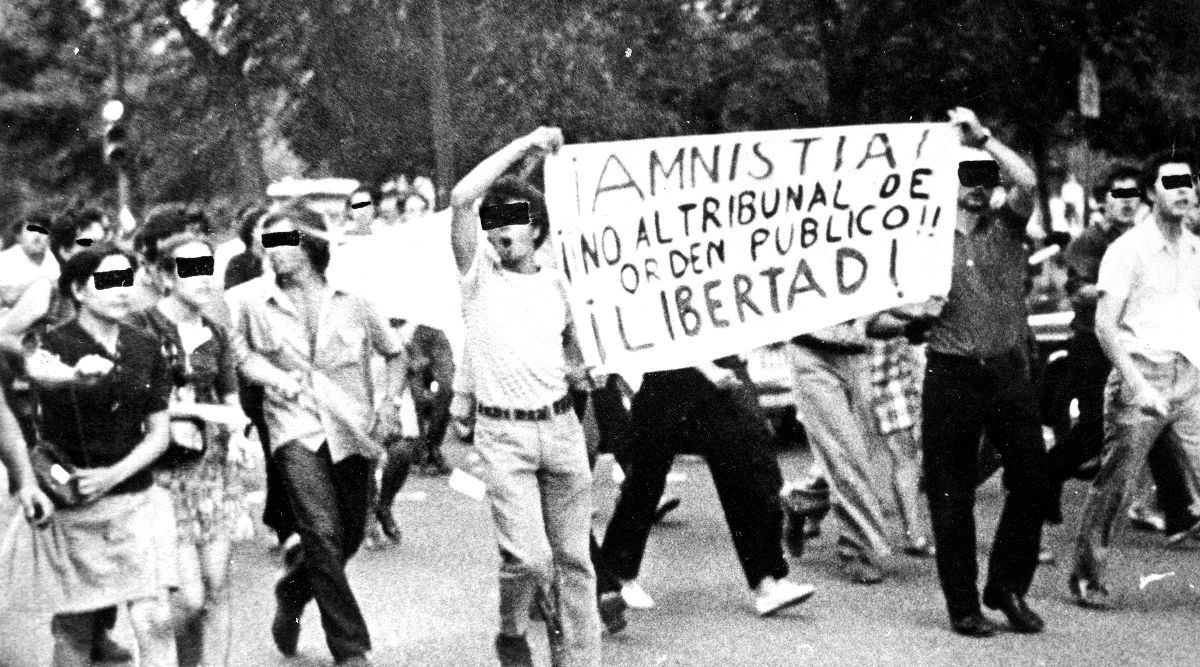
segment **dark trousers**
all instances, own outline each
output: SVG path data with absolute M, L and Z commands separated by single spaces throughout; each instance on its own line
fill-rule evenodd
M 590 557 L 596 576 L 598 597 L 606 593 L 620 592 L 621 588 L 621 582 L 612 571 L 605 560 L 593 530 L 589 536 L 590 540 Z M 591 393 L 584 391 L 571 389 L 569 393 L 572 399 L 574 412 L 582 424 L 590 397 L 601 441 L 603 441 L 605 428 L 600 425 L 601 420 L 598 394 L 599 390 Z M 594 470 L 597 454 L 589 449 L 589 467 Z M 625 422 L 629 421 L 627 411 L 625 417 Z
M 672 462 L 677 453 L 694 452 L 703 456 L 709 466 L 743 572 L 750 587 L 755 587 L 767 576 L 782 578 L 789 572 L 781 547 L 782 515 L 779 494 L 783 482 L 780 467 L 769 445 L 769 429 L 752 399 L 729 390 L 719 390 L 694 368 L 648 374 L 633 402 L 630 418 L 627 451 L 629 460 L 620 496 L 606 532 L 601 552 L 605 561 L 618 578 L 627 580 L 636 578 Z
M 985 362 L 930 351 L 925 375 L 923 400 L 924 424 L 922 440 L 927 491 L 937 551 L 937 568 L 950 615 L 956 618 L 980 612 L 974 507 L 980 437 L 984 432 L 999 454 L 1003 467 L 1003 482 L 1007 492 L 992 549 L 985 592 L 1026 594 L 1036 570 L 1043 521 L 1048 503 L 1048 474 L 1037 404 L 1026 356 L 1018 349 Z
M 371 647 L 368 630 L 345 573 L 345 565 L 359 547 L 364 537 L 371 487 L 372 462 L 361 456 L 351 456 L 336 464 L 332 463 L 327 445 L 314 452 L 294 442 L 281 448 L 273 455 L 285 482 L 301 543 L 301 552 L 276 585 L 277 602 L 285 613 L 300 615 L 308 602 L 316 599 L 331 655 L 339 661 L 368 652 Z
M 421 368 L 416 379 L 424 390 L 422 400 L 416 401 L 418 414 L 421 425 L 421 434 L 427 459 L 431 463 L 441 460 L 441 447 L 450 419 L 450 407 L 453 397 L 453 382 L 455 371 L 452 349 L 448 339 L 443 331 L 424 325 L 418 325 L 413 334 L 413 345 L 419 352 Z
M 264 389 L 260 386 L 239 381 L 239 401 L 244 412 L 254 427 L 263 449 L 266 475 L 266 495 L 262 519 L 263 523 L 274 531 L 281 543 L 295 532 L 294 522 L 285 487 L 277 464 L 272 456 L 267 426 L 263 409 Z
M 1090 459 L 1099 457 L 1103 448 L 1104 412 L 1104 389 L 1112 367 L 1093 332 L 1076 331 L 1069 349 L 1069 374 L 1067 380 L 1068 395 L 1065 402 L 1069 404 L 1071 397 L 1078 401 L 1079 417 L 1062 442 L 1049 451 L 1050 476 L 1056 491 L 1060 491 L 1062 483 L 1071 478 L 1081 465 Z M 1173 528 L 1181 530 L 1195 521 L 1189 509 L 1192 499 L 1185 461 L 1180 461 L 1174 448 L 1162 443 L 1161 439 L 1150 451 L 1147 459 L 1150 472 L 1156 486 L 1156 496 L 1169 530 Z

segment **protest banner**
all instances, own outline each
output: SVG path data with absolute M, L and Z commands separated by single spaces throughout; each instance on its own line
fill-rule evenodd
M 895 306 L 920 301 L 949 290 L 957 187 L 958 143 L 956 130 L 946 122 L 825 128 L 666 138 L 566 146 L 545 162 L 545 182 L 555 256 L 569 282 L 573 313 L 588 362 L 608 369 L 635 372 L 684 367 L 747 350 Z

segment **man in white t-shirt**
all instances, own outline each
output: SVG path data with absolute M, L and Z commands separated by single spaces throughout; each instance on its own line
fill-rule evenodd
M 24 218 L 19 222 L 13 234 L 16 240 L 14 245 L 0 253 L 0 312 L 7 312 L 24 293 L 26 289 L 40 278 L 58 279 L 59 266 L 49 249 L 49 229 L 51 222 L 49 216 L 35 213 Z
M 501 666 L 533 665 L 526 635 L 531 605 L 539 591 L 549 603 L 543 606 L 557 664 L 600 665 L 600 622 L 595 600 L 596 582 L 588 548 L 592 513 L 591 478 L 583 432 L 568 395 L 568 382 L 586 376 L 578 349 L 562 276 L 538 265 L 534 255 L 549 235 L 543 197 L 535 188 L 502 175 L 522 158 L 556 152 L 563 142 L 560 129 L 542 128 L 508 145 L 473 169 L 454 189 L 451 202 L 453 210 L 452 245 L 459 272 L 466 329 L 466 355 L 470 356 L 477 406 L 475 441 L 485 467 L 484 474 L 502 559 L 500 567 L 500 631 L 494 644 Z M 489 243 L 479 244 L 481 220 Z

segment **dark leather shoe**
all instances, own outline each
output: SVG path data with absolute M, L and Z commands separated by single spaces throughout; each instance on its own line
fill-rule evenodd
M 402 533 L 395 520 L 390 507 L 381 507 L 376 511 L 376 516 L 380 527 L 386 537 L 393 542 L 399 544 L 402 539 Z
M 300 633 L 300 613 L 295 612 L 285 609 L 283 605 L 277 604 L 276 612 L 271 625 L 272 638 L 280 653 L 287 657 L 292 657 L 296 655 Z
M 997 625 L 981 613 L 977 613 L 969 615 L 951 619 L 952 626 L 955 632 L 961 635 L 969 637 L 982 638 L 989 637 L 995 634 L 999 629 Z
M 530 647 L 524 635 L 514 636 L 498 634 L 495 641 L 496 654 L 501 667 L 534 667 Z
M 1022 596 L 1010 592 L 991 594 L 985 592 L 983 599 L 984 604 L 989 608 L 1000 611 L 1006 616 L 1012 629 L 1017 632 L 1024 633 L 1040 633 L 1044 628 L 1045 624 L 1042 618 L 1028 607 Z
M 1108 598 L 1108 592 L 1104 585 L 1097 581 L 1088 580 L 1076 574 L 1072 574 L 1069 579 L 1069 588 L 1074 602 L 1079 606 L 1094 609 L 1105 609 L 1109 607 Z
M 601 594 L 598 599 L 598 607 L 601 620 L 609 634 L 615 634 L 620 632 L 628 626 L 626 616 L 627 604 L 619 591 L 613 591 Z
M 94 663 L 128 663 L 133 661 L 134 657 L 131 651 L 113 640 L 106 631 L 98 632 L 91 650 L 90 660 Z

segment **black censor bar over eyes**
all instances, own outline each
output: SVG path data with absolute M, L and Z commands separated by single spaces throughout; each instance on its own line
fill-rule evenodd
M 1188 188 L 1193 187 L 1193 176 L 1187 175 L 1165 175 L 1161 177 L 1161 183 L 1165 189 L 1171 189 Z
M 262 236 L 262 241 L 264 248 L 269 248 L 279 246 L 298 246 L 300 235 L 298 230 L 292 230 L 294 231 L 265 233 Z
M 508 204 L 502 204 L 480 207 L 480 217 L 483 230 L 489 230 L 511 225 L 530 224 L 529 207 L 528 202 L 516 202 Z
M 1140 191 L 1135 188 L 1121 188 L 1119 189 L 1114 189 L 1110 190 L 1110 194 L 1113 198 L 1126 199 L 1140 198 Z
M 978 160 L 974 161 L 963 161 L 959 163 L 958 172 L 958 177 L 961 185 L 965 187 L 995 187 L 999 182 L 999 168 L 997 162 L 990 160 Z
M 193 258 L 185 257 L 176 258 L 176 263 L 177 273 L 180 278 L 185 278 L 197 276 L 210 276 L 214 274 L 214 259 L 211 255 Z
M 26 226 L 26 230 L 36 232 L 43 234 L 48 234 L 48 230 L 44 227 L 40 225 L 36 224 L 30 224 Z
M 101 290 L 117 287 L 133 287 L 134 273 L 133 269 L 125 269 L 123 270 L 118 270 L 99 272 L 94 273 L 93 277 L 96 289 Z
M 353 209 L 357 209 L 366 207 L 371 205 L 371 201 L 363 201 L 351 203 L 350 206 Z
M 76 244 L 82 247 L 88 247 L 90 246 L 95 242 L 91 239 L 87 238 L 76 239 Z

